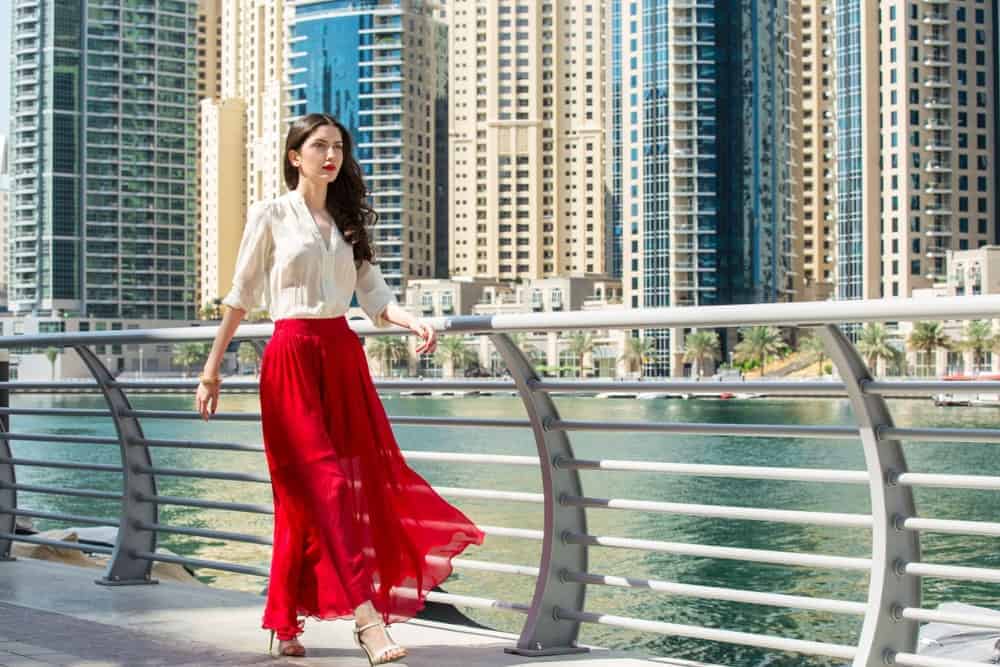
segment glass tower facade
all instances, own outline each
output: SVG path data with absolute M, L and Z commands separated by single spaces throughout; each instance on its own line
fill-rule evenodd
M 297 2 L 291 30 L 293 46 L 290 67 L 292 116 L 321 111 L 331 114 L 347 127 L 356 141 L 355 154 L 371 193 L 371 204 L 380 216 L 373 232 L 380 268 L 388 284 L 401 296 L 405 278 L 434 276 L 434 220 L 433 125 L 436 84 L 438 26 L 432 20 L 429 6 L 400 0 L 329 0 L 313 2 Z
M 836 299 L 861 299 L 863 295 L 863 196 L 862 187 L 864 175 L 863 150 L 864 120 L 862 110 L 862 61 L 861 6 L 854 0 L 837 0 L 835 15 L 836 52 L 837 132 L 837 264 Z
M 12 147 L 12 217 L 10 221 L 10 307 L 14 312 L 48 314 L 55 310 L 93 317 L 187 319 L 195 316 L 196 190 L 196 0 L 81 1 L 77 0 L 15 0 L 13 8 Z
M 790 117 L 789 7 L 786 0 L 761 3 L 749 0 L 680 0 L 665 2 L 616 1 L 612 10 L 612 98 L 610 106 L 612 221 L 621 225 L 620 257 L 625 294 L 634 308 L 790 301 L 795 289 L 794 221 L 791 197 L 792 141 Z M 669 332 L 651 332 L 657 345 L 656 360 L 646 368 L 648 373 L 661 375 L 676 371 L 682 340 L 671 341 Z

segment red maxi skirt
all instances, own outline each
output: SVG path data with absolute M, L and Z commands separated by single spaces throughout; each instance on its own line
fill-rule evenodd
M 356 606 L 370 599 L 387 623 L 411 618 L 422 608 L 427 593 L 451 575 L 451 559 L 471 544 L 481 544 L 485 535 L 463 514 L 440 497 L 423 478 L 406 465 L 371 379 L 361 343 L 343 317 L 327 319 L 284 319 L 276 322 L 274 334 L 264 352 L 260 381 L 260 396 L 264 444 L 272 481 L 274 505 L 273 553 L 263 627 L 275 630 L 280 639 L 290 639 L 302 632 L 301 616 L 325 619 L 351 617 Z

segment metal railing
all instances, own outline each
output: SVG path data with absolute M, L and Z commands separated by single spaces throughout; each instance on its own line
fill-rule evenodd
M 1000 443 L 1000 429 L 898 428 L 886 403 L 886 395 L 930 396 L 938 392 L 963 393 L 1000 392 L 1000 382 L 876 381 L 837 324 L 865 322 L 988 318 L 1000 313 L 999 297 L 978 296 L 942 299 L 807 303 L 596 312 L 539 313 L 430 319 L 440 332 L 488 335 L 510 372 L 512 381 L 383 380 L 375 383 L 380 390 L 433 389 L 509 389 L 518 393 L 528 419 L 409 416 L 391 418 L 394 425 L 530 429 L 538 456 L 493 455 L 453 451 L 403 451 L 408 459 L 461 464 L 531 466 L 540 469 L 541 494 L 476 488 L 436 487 L 443 496 L 536 505 L 544 523 L 541 531 L 519 527 L 480 526 L 488 536 L 540 542 L 539 563 L 529 566 L 458 558 L 456 568 L 535 578 L 532 600 L 522 602 L 434 592 L 428 600 L 527 615 L 514 652 L 529 656 L 575 652 L 582 623 L 853 661 L 854 666 L 898 665 L 956 667 L 975 663 L 916 655 L 919 624 L 933 621 L 1000 630 L 997 618 L 921 608 L 922 579 L 1000 583 L 1000 569 L 927 562 L 921 557 L 920 534 L 939 533 L 999 537 L 1000 523 L 933 518 L 917 515 L 912 489 L 922 487 L 1000 491 L 1000 476 L 909 472 L 900 441 Z M 105 553 L 111 556 L 101 584 L 117 585 L 149 583 L 154 561 L 267 577 L 266 568 L 156 552 L 159 534 L 268 545 L 269 538 L 225 530 L 173 525 L 160 520 L 159 508 L 173 506 L 268 515 L 269 505 L 164 495 L 158 491 L 157 479 L 182 477 L 267 485 L 268 477 L 249 473 L 177 468 L 155 464 L 152 449 L 187 449 L 258 453 L 264 448 L 254 444 L 145 437 L 142 423 L 153 420 L 199 419 L 194 411 L 135 409 L 128 396 L 141 392 L 194 392 L 196 381 L 117 381 L 88 346 L 104 344 L 138 344 L 211 340 L 215 328 L 195 328 L 0 337 L 0 350 L 28 346 L 71 346 L 83 359 L 96 381 L 88 388 L 104 396 L 105 409 L 10 407 L 7 393 L 80 391 L 80 383 L 0 381 L 0 557 L 8 557 L 14 541 Z M 551 394 L 603 391 L 705 391 L 705 381 L 581 381 L 542 379 L 508 334 L 520 331 L 716 328 L 758 324 L 815 329 L 842 380 L 838 382 L 711 382 L 711 392 L 765 392 L 770 395 L 847 397 L 856 426 L 640 422 L 564 419 Z M 867 469 L 863 470 L 577 458 L 570 434 L 599 431 L 812 439 L 859 439 Z M 585 492 L 580 470 L 657 473 L 681 476 L 867 486 L 871 514 L 761 508 L 590 496 Z M 850 616 L 863 619 L 858 641 L 849 645 L 585 611 L 586 591 L 596 586 Z M 731 520 L 785 523 L 871 531 L 870 558 L 655 540 L 592 533 L 587 524 L 588 508 Z M 868 594 L 865 602 L 646 579 L 591 571 L 587 557 L 597 548 L 868 574 Z M 116 545 L 109 549 L 15 533 L 16 516 L 118 528 Z M 11 441 L 54 441 L 86 447 L 119 446 L 120 464 L 77 463 L 12 456 Z M 11 415 L 55 417 L 111 417 L 118 437 L 28 433 L 9 428 Z M 15 472 L 23 466 L 122 475 L 122 492 L 19 483 Z M 121 502 L 120 517 L 113 518 L 36 510 L 18 505 L 18 492 Z M 265 340 L 273 325 L 243 325 L 238 340 Z M 219 412 L 214 421 L 259 421 L 259 413 Z M 256 380 L 231 380 L 222 386 L 228 392 L 256 391 Z M 360 336 L 399 335 L 403 332 L 356 325 Z M 7 364 L 0 362 L 0 376 L 7 379 Z

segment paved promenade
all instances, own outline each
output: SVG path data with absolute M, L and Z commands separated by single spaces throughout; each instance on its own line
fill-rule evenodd
M 364 667 L 369 663 L 351 641 L 350 622 L 308 622 L 303 640 L 311 655 L 306 659 L 272 658 L 267 655 L 267 633 L 258 628 L 263 599 L 250 594 L 170 582 L 149 586 L 105 587 L 92 583 L 101 571 L 27 559 L 0 563 L 0 667 L 46 667 L 57 665 L 78 667 L 268 665 L 274 667 Z M 512 634 L 461 628 L 422 620 L 393 626 L 394 637 L 411 651 L 407 659 L 399 664 L 414 667 L 506 667 L 518 665 L 571 665 L 581 667 L 638 667 L 642 666 L 707 667 L 688 662 L 662 659 L 640 660 L 601 650 L 565 658 L 522 658 L 504 653 L 502 648 L 515 645 Z

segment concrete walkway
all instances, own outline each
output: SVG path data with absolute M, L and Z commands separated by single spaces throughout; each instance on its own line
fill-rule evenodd
M 260 629 L 262 598 L 250 594 L 170 582 L 147 586 L 106 587 L 93 584 L 100 571 L 22 558 L 14 562 L 0 562 L 0 667 L 39 667 L 59 665 L 78 667 L 261 665 L 296 667 L 328 666 L 365 667 L 368 661 L 352 642 L 349 621 L 308 622 L 303 640 L 309 651 L 308 659 L 272 658 L 267 655 L 267 633 Z M 640 659 L 598 649 L 582 655 L 531 659 L 505 654 L 502 648 L 514 645 L 515 636 L 417 620 L 392 626 L 394 638 L 409 649 L 410 655 L 399 664 L 414 667 L 505 667 L 517 665 L 578 665 L 582 667 L 633 667 L 657 665 L 708 667 L 691 662 L 662 659 Z

